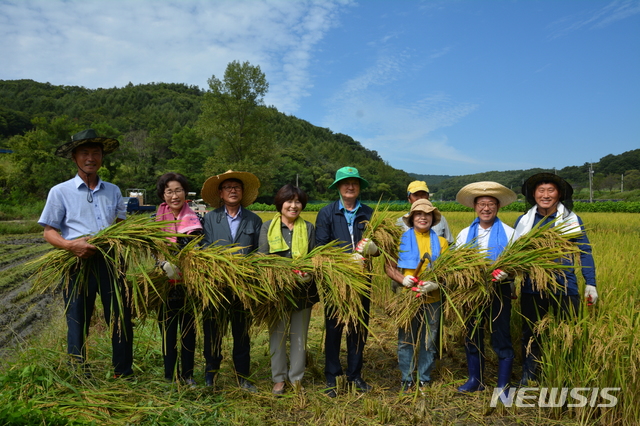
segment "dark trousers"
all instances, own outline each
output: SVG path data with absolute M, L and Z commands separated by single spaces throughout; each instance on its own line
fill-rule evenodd
M 116 374 L 126 375 L 133 374 L 132 366 L 133 362 L 133 329 L 131 319 L 131 311 L 128 294 L 125 292 L 123 283 L 114 271 L 110 271 L 102 256 L 98 254 L 89 260 L 92 264 L 86 284 L 78 282 L 78 274 L 73 276 L 68 287 L 64 288 L 63 295 L 66 308 L 67 335 L 68 353 L 81 362 L 86 361 L 86 338 L 89 332 L 91 318 L 93 314 L 96 296 L 100 294 L 106 323 L 110 326 L 112 345 L 112 362 Z
M 500 285 L 497 289 L 497 294 L 494 294 L 490 306 L 470 319 L 466 326 L 466 336 L 465 343 L 467 351 L 472 354 L 482 353 L 483 358 L 485 355 L 484 342 L 484 331 L 485 327 L 489 327 L 491 335 L 491 346 L 499 359 L 514 358 L 514 353 L 510 330 L 510 324 L 512 303 L 510 283 L 508 282 Z
M 196 344 L 196 333 L 194 316 L 189 306 L 185 306 L 185 293 L 183 285 L 178 285 L 170 289 L 167 302 L 161 306 L 158 320 L 162 337 L 162 348 L 164 363 L 164 371 L 165 379 L 172 380 L 177 377 L 187 379 L 193 377 L 194 359 Z M 181 371 L 177 369 L 178 353 L 181 347 Z
M 240 377 L 247 378 L 250 376 L 250 345 L 249 328 L 251 324 L 250 313 L 243 309 L 239 301 L 234 300 L 229 308 L 222 312 L 217 312 L 210 308 L 205 311 L 203 324 L 204 334 L 204 344 L 205 374 L 210 373 L 215 373 L 219 370 L 222 359 L 221 347 L 227 324 L 230 320 L 233 339 L 233 361 L 236 372 Z
M 521 295 L 521 312 L 523 316 L 522 327 L 522 352 L 524 368 L 534 378 L 537 368 L 537 364 L 541 357 L 541 353 L 539 336 L 535 335 L 533 329 L 537 321 L 545 316 L 550 309 L 554 310 L 556 314 L 565 319 L 574 318 L 577 316 L 579 305 L 579 295 L 546 295 L 523 293 Z
M 332 312 L 325 309 L 325 326 L 326 330 L 325 343 L 325 376 L 328 384 L 335 385 L 336 377 L 343 374 L 340 358 L 340 349 L 344 324 L 339 323 L 337 319 L 332 317 Z M 352 381 L 361 377 L 361 373 L 363 365 L 363 356 L 365 344 L 368 336 L 368 332 L 365 326 L 359 324 L 346 331 L 347 357 L 347 368 L 346 373 L 348 381 Z M 369 319 L 370 301 L 369 297 L 362 297 L 363 311 L 363 323 L 368 326 Z

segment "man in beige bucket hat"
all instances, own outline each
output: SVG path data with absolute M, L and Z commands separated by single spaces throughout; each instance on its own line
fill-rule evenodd
M 511 339 L 510 328 L 512 287 L 506 272 L 496 269 L 492 273 L 496 288 L 490 307 L 472 318 L 466 325 L 467 335 L 465 341 L 465 350 L 469 377 L 466 383 L 458 387 L 458 391 L 467 393 L 484 390 L 483 375 L 485 361 L 483 324 L 476 324 L 476 318 L 491 320 L 491 343 L 498 359 L 498 378 L 496 387 L 504 390 L 508 386 L 513 364 L 514 352 Z M 460 204 L 474 209 L 477 216 L 470 226 L 462 230 L 457 236 L 456 246 L 472 243 L 479 249 L 486 250 L 489 258 L 494 262 L 514 237 L 514 229 L 500 221 L 497 215 L 500 208 L 516 201 L 517 195 L 511 190 L 496 182 L 484 181 L 467 185 L 458 192 L 456 199 Z

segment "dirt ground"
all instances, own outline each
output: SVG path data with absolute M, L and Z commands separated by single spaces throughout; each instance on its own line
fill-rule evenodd
M 61 295 L 48 293 L 40 294 L 31 291 L 33 269 L 28 263 L 45 253 L 49 246 L 44 240 L 41 234 L 29 234 L 25 235 L 5 235 L 0 237 L 0 364 L 9 361 L 16 348 L 22 345 L 46 326 L 53 315 L 61 313 Z

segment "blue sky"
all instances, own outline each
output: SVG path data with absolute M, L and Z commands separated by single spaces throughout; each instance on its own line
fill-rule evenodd
M 29 79 L 59 85 L 75 85 L 90 88 L 121 87 L 129 83 L 176 82 L 207 88 L 207 79 L 214 75 L 222 77 L 227 64 L 235 59 L 260 66 L 271 86 L 265 102 L 283 112 L 348 135 L 377 152 L 392 166 L 414 173 L 459 175 L 494 170 L 564 167 L 598 161 L 603 156 L 640 148 L 640 0 L 448 1 L 370 0 L 272 1 L 24 0 L 0 1 L 0 80 Z

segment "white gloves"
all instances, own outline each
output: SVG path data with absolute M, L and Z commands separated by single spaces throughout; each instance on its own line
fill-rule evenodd
M 182 279 L 181 274 L 182 276 L 181 272 L 177 266 L 170 263 L 166 261 L 162 262 L 161 267 L 167 276 L 170 280 L 180 280 Z
M 293 271 L 296 275 L 296 281 L 300 283 L 307 283 L 311 281 L 312 277 L 309 273 L 294 269 Z
M 415 277 L 411 275 L 407 275 L 409 276 L 405 276 L 403 280 L 402 285 L 407 288 L 411 288 L 418 284 L 419 280 Z
M 351 255 L 353 262 L 357 264 L 361 267 L 364 267 L 365 258 L 360 253 L 356 252 Z
M 374 242 L 367 238 L 362 238 L 356 246 L 355 251 L 365 256 L 370 256 L 378 254 L 379 250 L 377 246 Z
M 585 287 L 585 291 L 584 295 L 588 305 L 595 305 L 598 299 L 598 296 L 597 291 L 595 286 L 590 285 L 586 285 Z
M 439 288 L 439 286 L 436 282 L 430 281 L 420 281 L 417 286 L 412 288 L 412 290 L 418 293 L 417 297 L 421 294 L 425 294 L 435 290 Z
M 508 274 L 505 272 L 499 269 L 495 269 L 491 273 L 493 277 L 492 281 L 497 282 L 503 281 L 504 279 L 508 278 Z

